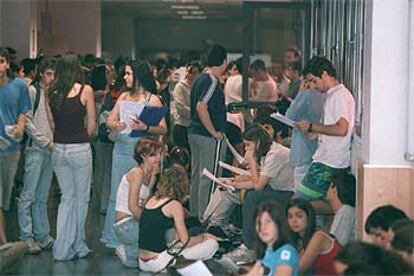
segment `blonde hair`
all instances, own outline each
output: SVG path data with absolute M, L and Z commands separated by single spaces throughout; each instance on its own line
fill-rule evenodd
M 177 200 L 181 202 L 185 199 L 188 193 L 189 187 L 189 182 L 186 170 L 182 166 L 178 164 L 174 164 L 169 168 L 164 171 L 157 190 L 154 195 L 157 199 L 166 198 Z

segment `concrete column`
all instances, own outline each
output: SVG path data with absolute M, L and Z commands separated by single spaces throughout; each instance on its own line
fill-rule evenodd
M 364 48 L 364 75 L 362 133 L 362 156 L 358 171 L 359 178 L 358 189 L 358 223 L 357 228 L 359 237 L 363 237 L 363 226 L 367 217 L 371 211 L 381 205 L 392 204 L 404 210 L 410 215 L 414 216 L 414 182 L 412 178 L 412 165 L 404 159 L 408 136 L 407 131 L 408 117 L 409 69 L 409 53 L 414 50 L 408 47 L 409 32 L 410 0 L 383 0 L 379 1 L 367 0 L 367 6 L 365 43 Z

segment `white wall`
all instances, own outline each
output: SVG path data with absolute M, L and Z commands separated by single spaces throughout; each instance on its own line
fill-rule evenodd
M 408 114 L 408 63 L 409 49 L 408 45 L 409 21 L 409 0 L 388 0 L 374 1 L 368 1 L 367 29 L 365 51 L 365 69 L 364 76 L 365 80 L 363 116 L 363 138 L 365 158 L 365 162 L 370 165 L 393 166 L 403 166 L 408 164 L 404 159 L 404 154 L 406 150 Z

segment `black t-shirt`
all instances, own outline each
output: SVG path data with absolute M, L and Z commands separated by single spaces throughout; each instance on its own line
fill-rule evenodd
M 224 95 L 218 79 L 213 75 L 209 73 L 203 73 L 196 81 L 193 85 L 191 91 L 191 100 L 190 104 L 191 112 L 191 122 L 187 132 L 190 134 L 196 134 L 211 137 L 211 135 L 199 119 L 196 108 L 198 101 L 207 104 L 211 121 L 216 131 L 225 132 L 226 128 L 226 109 Z

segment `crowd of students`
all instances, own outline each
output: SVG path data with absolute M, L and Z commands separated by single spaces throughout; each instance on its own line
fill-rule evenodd
M 350 149 L 354 123 L 355 102 L 352 95 L 340 81 L 331 62 L 323 57 L 314 57 L 301 69 L 300 52 L 294 48 L 287 49 L 284 61 L 266 65 L 260 58 L 250 65 L 248 100 L 269 103 L 254 110 L 246 109 L 237 113 L 227 112 L 226 104 L 242 101 L 241 59 L 227 64 L 227 48 L 214 44 L 202 59 L 193 53 L 186 63 L 175 65 L 162 60 L 152 64 L 144 60 L 121 59 L 114 63 L 88 56 L 81 61 L 77 55 L 69 54 L 53 58 L 43 57 L 35 61 L 35 66 L 21 64 L 24 70 L 13 62 L 10 50 L 0 47 L 0 245 L 7 243 L 3 212 L 9 209 L 14 181 L 23 144 L 25 158 L 23 184 L 17 203 L 20 239 L 28 244 L 28 253 L 38 253 L 42 250 L 53 249 L 53 259 L 67 261 L 86 257 L 92 252 L 84 232 L 91 194 L 98 211 L 107 215 L 100 242 L 113 249 L 124 266 L 154 273 L 164 271 L 183 258 L 189 260 L 206 260 L 220 256 L 222 243 L 238 231 L 243 233 L 241 245 L 226 248 L 224 256 L 239 264 L 250 264 L 248 275 L 296 275 L 306 273 L 315 275 L 408 274 L 413 272 L 413 223 L 404 212 L 393 206 L 383 206 L 373 211 L 365 223 L 365 230 L 375 245 L 355 241 L 355 214 L 356 180 L 350 172 Z M 167 115 L 154 124 L 147 123 L 137 115 L 124 119 L 122 105 L 167 108 Z M 48 192 L 55 172 L 61 195 L 57 216 L 56 239 L 51 237 L 47 209 Z M 272 117 L 277 111 L 295 122 L 292 129 Z M 239 173 L 221 170 L 222 161 L 240 169 Z M 205 169 L 220 178 L 221 186 L 204 176 Z M 232 218 L 235 208 L 241 210 L 241 220 Z

